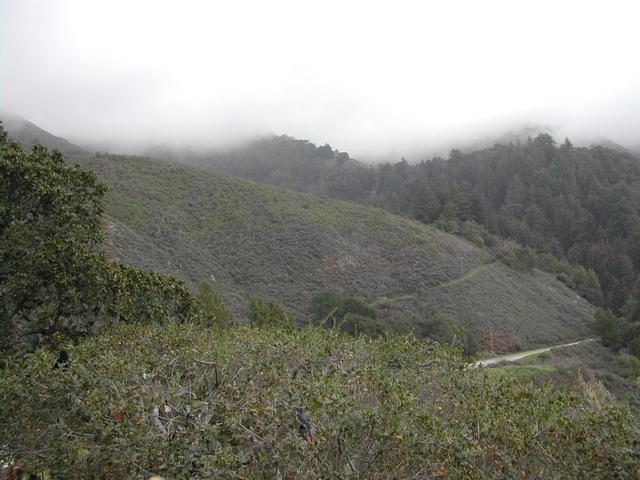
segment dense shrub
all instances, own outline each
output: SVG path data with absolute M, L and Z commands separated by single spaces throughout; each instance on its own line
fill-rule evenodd
M 377 319 L 355 313 L 346 313 L 339 324 L 339 328 L 343 331 L 355 335 L 362 334 L 372 336 L 377 336 L 390 331 L 386 321 Z
M 512 269 L 526 271 L 536 268 L 548 272 L 557 274 L 557 279 L 578 293 L 591 303 L 597 306 L 603 304 L 604 300 L 602 289 L 596 272 L 577 264 L 571 264 L 566 260 L 560 259 L 548 253 L 539 253 L 527 246 L 521 246 L 513 242 L 505 242 L 502 248 L 496 249 L 495 254 L 506 265 Z
M 601 305 L 603 302 L 603 293 L 596 273 L 594 270 L 585 268 L 579 265 L 575 265 L 572 269 L 572 279 L 575 286 L 575 290 L 586 299 L 594 305 Z
M 263 300 L 253 297 L 249 303 L 249 319 L 252 325 L 261 326 L 269 326 L 290 329 L 296 328 L 296 320 L 292 314 L 278 303 L 272 300 Z
M 625 354 L 621 354 L 616 356 L 615 360 L 617 369 L 621 376 L 625 378 L 634 379 L 640 377 L 640 359 L 633 355 Z
M 489 238 L 489 233 L 480 225 L 474 221 L 469 219 L 461 221 L 451 216 L 446 216 L 442 215 L 435 222 L 435 226 L 445 231 L 459 235 L 474 244 L 480 247 L 485 247 L 485 238 Z
M 351 314 L 372 319 L 376 319 L 376 313 L 375 309 L 359 298 L 336 291 L 326 291 L 318 294 L 313 298 L 310 307 L 310 312 L 316 322 L 326 322 L 328 326 L 336 326 L 340 325 L 347 314 Z
M 442 313 L 437 313 L 419 326 L 419 332 L 421 336 L 432 339 L 438 342 L 460 347 L 466 355 L 471 355 L 476 354 L 479 348 L 477 334 L 469 329 L 465 328 L 450 315 Z
M 43 147 L 37 145 L 30 153 L 24 152 L 18 143 L 8 141 L 3 131 L 0 140 L 0 312 L 2 318 L 4 347 L 24 346 L 25 341 L 47 336 L 64 329 L 64 318 L 92 313 L 101 290 L 102 268 L 106 260 L 96 252 L 103 237 L 100 216 L 102 209 L 101 200 L 106 188 L 92 172 L 68 165 L 58 151 L 50 153 Z
M 98 180 L 94 173 L 66 163 L 59 151 L 48 152 L 45 147 L 37 146 L 28 154 L 15 142 L 8 141 L 0 127 L 0 324 L 3 334 L 0 340 L 0 351 L 22 355 L 42 342 L 54 337 L 79 335 L 111 321 L 183 320 L 198 313 L 197 306 L 184 284 L 170 277 L 133 268 L 117 262 L 110 262 L 100 250 L 104 234 L 102 226 L 102 199 L 107 187 Z
M 146 321 L 165 322 L 169 320 L 184 321 L 200 315 L 199 306 L 183 282 L 169 276 L 152 271 L 145 271 L 117 262 L 108 262 L 104 267 L 104 273 L 106 278 L 104 282 L 105 293 L 96 299 L 99 310 L 108 316 L 118 321 L 132 322 L 137 321 Z
M 207 281 L 203 281 L 199 286 L 198 293 L 196 298 L 201 308 L 204 320 L 206 324 L 224 327 L 230 325 L 232 321 L 232 316 L 231 312 L 225 303 L 221 294 Z
M 117 324 L 98 337 L 88 337 L 76 345 L 66 345 L 71 358 L 67 369 L 50 370 L 57 353 L 42 349 L 0 371 L 0 458 L 10 460 L 20 459 L 28 473 L 42 473 L 45 478 L 147 478 L 153 473 L 169 478 L 469 478 L 639 478 L 638 420 L 611 400 L 603 405 L 592 403 L 579 390 L 492 379 L 481 369 L 466 369 L 462 359 L 450 349 L 409 337 L 350 337 L 335 329 L 307 328 L 299 331 L 265 327 L 234 327 L 227 329 L 203 329 L 201 325 L 172 323 L 162 326 L 155 324 Z M 307 442 L 300 434 L 293 407 L 300 407 L 315 427 L 314 441 Z
M 595 312 L 592 327 L 592 331 L 601 338 L 602 344 L 616 350 L 623 348 L 625 339 L 624 336 L 626 328 L 626 323 L 623 319 L 618 317 L 610 310 L 599 309 Z
M 617 352 L 623 349 L 628 353 L 640 358 L 640 321 L 631 321 L 624 317 L 617 316 L 610 310 L 598 309 L 594 315 L 594 319 L 591 326 L 593 332 L 600 337 L 602 344 Z

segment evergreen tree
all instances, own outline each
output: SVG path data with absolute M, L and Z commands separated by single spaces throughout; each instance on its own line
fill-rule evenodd
M 439 202 L 430 187 L 426 182 L 422 182 L 416 189 L 416 191 L 413 203 L 413 215 L 420 221 L 426 223 L 430 223 L 437 219 L 441 211 L 441 207 Z

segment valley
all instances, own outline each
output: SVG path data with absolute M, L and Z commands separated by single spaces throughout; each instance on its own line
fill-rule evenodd
M 0 0 L 0 480 L 640 480 L 640 70 L 637 2 L 436 2 L 156 1 Z
M 380 315 L 394 332 L 422 334 L 423 323 L 437 313 L 447 313 L 480 336 L 482 348 L 487 348 L 489 335 L 501 340 L 498 348 L 505 351 L 585 338 L 593 307 L 551 275 L 539 271 L 519 272 L 492 261 L 489 252 L 461 238 L 383 210 L 340 201 L 319 198 L 195 168 L 141 157 L 99 155 L 95 156 L 73 156 L 73 160 L 95 171 L 109 187 L 106 197 L 107 250 L 114 258 L 181 277 L 194 287 L 203 280 L 215 279 L 215 284 L 230 302 L 239 319 L 246 318 L 246 298 L 252 295 L 273 299 L 290 309 L 303 324 L 308 322 L 308 307 L 314 295 L 327 290 L 345 291 L 377 306 Z
M 496 258 L 495 249 L 383 209 L 301 193 L 195 167 L 140 157 L 105 154 L 67 154 L 66 162 L 83 166 L 75 169 L 38 147 L 28 157 L 14 144 L 2 146 L 6 171 L 24 166 L 15 183 L 28 185 L 52 174 L 38 162 L 66 173 L 51 176 L 64 185 L 64 175 L 105 183 L 104 209 L 77 205 L 47 248 L 61 249 L 77 260 L 75 250 L 64 250 L 66 239 L 82 211 L 93 228 L 104 227 L 103 245 L 110 260 L 97 256 L 98 291 L 89 290 L 86 277 L 78 277 L 89 295 L 77 306 L 84 316 L 60 323 L 48 343 L 22 358 L 0 357 L 0 430 L 13 440 L 0 446 L 4 472 L 27 470 L 48 477 L 82 478 L 99 471 L 111 477 L 131 472 L 195 477 L 282 472 L 313 478 L 373 478 L 381 471 L 392 473 L 400 462 L 417 479 L 426 471 L 456 478 L 502 477 L 530 472 L 587 473 L 603 479 L 615 467 L 628 479 L 637 469 L 634 439 L 640 395 L 635 379 L 640 369 L 634 356 L 615 355 L 588 336 L 595 308 L 572 288 L 570 279 L 509 258 Z M 59 214 L 76 192 L 57 188 L 32 204 L 37 213 L 11 224 L 11 228 L 53 228 L 47 223 L 33 223 Z M 320 324 L 310 308 L 321 293 L 341 299 L 369 317 L 349 315 Z M 483 368 L 469 368 L 469 354 L 488 351 L 504 355 L 479 362 Z M 355 319 L 374 333 L 341 331 L 343 321 Z M 56 348 L 64 352 L 65 366 L 51 371 Z M 479 448 L 480 462 L 467 463 L 468 451 Z M 20 196 L 7 203 L 22 213 Z M 498 458 L 509 458 L 509 468 L 496 467 Z M 610 452 L 609 457 L 591 455 L 595 448 Z M 299 428 L 288 426 L 293 411 Z M 52 211 L 46 205 L 53 197 L 58 202 Z M 416 432 L 427 441 L 415 443 Z M 104 317 L 94 329 L 96 315 Z

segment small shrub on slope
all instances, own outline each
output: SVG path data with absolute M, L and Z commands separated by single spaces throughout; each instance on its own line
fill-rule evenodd
M 375 309 L 359 298 L 336 291 L 325 291 L 314 296 L 310 305 L 309 310 L 316 322 L 326 321 L 327 326 L 339 326 L 346 314 L 352 314 L 372 319 L 377 317 Z
M 201 307 L 204 320 L 207 324 L 224 327 L 230 325 L 232 321 L 232 314 L 228 307 L 226 306 L 222 296 L 208 281 L 204 281 L 199 285 L 198 294 L 196 298 Z
M 296 326 L 296 321 L 292 314 L 276 302 L 272 300 L 262 300 L 254 297 L 250 299 L 249 306 L 249 318 L 252 325 L 278 327 L 288 329 L 294 329 Z

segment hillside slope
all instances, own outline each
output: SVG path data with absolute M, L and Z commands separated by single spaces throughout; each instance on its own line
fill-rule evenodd
M 0 121 L 2 121 L 4 129 L 8 132 L 9 137 L 19 142 L 28 150 L 34 145 L 41 144 L 50 149 L 56 149 L 65 154 L 79 154 L 84 153 L 83 149 L 73 144 L 65 139 L 54 135 L 48 132 L 18 115 L 0 112 Z
M 487 252 L 457 237 L 381 210 L 344 202 L 317 198 L 233 177 L 139 157 L 103 156 L 75 156 L 71 159 L 95 171 L 110 187 L 106 197 L 108 239 L 107 248 L 111 255 L 134 265 L 155 269 L 182 277 L 194 286 L 204 279 L 212 279 L 240 316 L 244 315 L 247 298 L 252 295 L 273 298 L 292 310 L 302 322 L 308 320 L 307 310 L 312 297 L 321 291 L 333 289 L 357 295 L 376 305 L 380 315 L 398 331 L 413 329 L 419 334 L 431 316 L 439 312 L 448 312 L 469 326 L 477 327 L 481 339 L 499 338 L 506 349 L 575 339 L 586 335 L 592 311 L 590 305 L 550 275 L 539 273 L 516 273 L 499 264 L 485 265 L 491 261 Z
M 345 200 L 357 199 L 362 203 L 373 203 L 364 201 L 362 197 L 372 190 L 375 182 L 375 169 L 350 157 L 347 152 L 341 152 L 327 144 L 318 147 L 310 141 L 298 139 L 285 135 L 268 136 L 224 150 L 151 149 L 143 155 L 167 161 L 194 166 L 240 177 L 309 194 Z
M 636 154 L 605 138 L 593 139 L 598 143 L 587 148 L 574 146 L 567 138 L 560 145 L 542 129 L 536 136 L 531 136 L 538 128 L 530 128 L 500 137 L 490 148 L 481 142 L 465 151 L 451 150 L 447 160 L 436 158 L 409 165 L 406 161 L 368 166 L 352 161 L 338 162 L 339 153 L 330 158 L 331 149 L 287 137 L 275 137 L 250 144 L 224 155 L 185 156 L 184 161 L 215 170 L 308 193 L 379 207 L 428 223 L 472 220 L 492 234 L 514 240 L 539 252 L 549 253 L 593 271 L 602 291 L 591 296 L 592 301 L 634 321 L 640 320 L 640 191 L 640 163 Z

